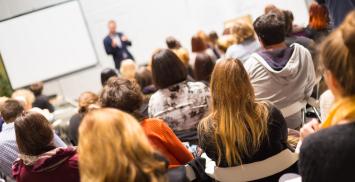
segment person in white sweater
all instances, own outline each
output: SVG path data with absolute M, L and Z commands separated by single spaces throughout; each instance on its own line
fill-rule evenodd
M 251 55 L 251 56 L 244 65 L 250 77 L 257 99 L 271 102 L 279 109 L 280 109 L 286 120 L 288 128 L 297 129 L 302 125 L 302 113 L 301 111 L 305 106 L 308 99 L 311 95 L 313 88 L 316 83 L 316 76 L 312 58 L 310 52 L 304 47 L 295 43 L 288 47 L 285 43 L 285 23 L 281 17 L 275 14 L 270 13 L 270 14 L 263 15 L 256 19 L 253 25 L 263 49 L 260 51 Z

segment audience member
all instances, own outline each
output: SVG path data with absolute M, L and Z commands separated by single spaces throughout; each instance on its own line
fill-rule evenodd
M 128 47 L 132 45 L 132 43 L 128 38 L 128 37 L 121 32 L 117 32 L 116 27 L 116 23 L 114 20 L 110 20 L 108 23 L 109 34 L 104 38 L 103 42 L 105 50 L 108 55 L 112 55 L 114 60 L 115 67 L 118 71 L 120 69 L 121 61 L 127 59 L 129 59 L 134 60 L 133 56 L 128 49 Z
M 301 138 L 304 139 L 300 152 L 300 160 L 299 165 L 300 173 L 302 177 L 302 181 L 308 182 L 313 181 L 355 181 L 355 175 L 351 167 L 355 161 L 355 142 L 353 137 L 355 130 L 355 84 L 354 86 L 355 78 L 355 12 L 353 10 L 335 32 L 325 39 L 320 48 L 320 58 L 325 70 L 324 78 L 329 88 L 335 97 L 335 103 L 330 111 L 326 120 L 322 125 L 315 121 L 308 123 L 301 129 Z
M 220 56 L 219 58 L 220 58 L 224 57 L 226 53 L 228 48 L 232 45 L 235 44 L 236 40 L 235 42 L 235 37 L 231 35 L 224 35 L 220 37 L 217 41 L 217 46 L 216 50 L 217 50 Z
M 194 73 L 196 81 L 200 81 L 205 83 L 207 85 L 209 84 L 211 76 L 215 63 L 209 55 L 205 54 L 198 54 L 196 57 Z
M 84 92 L 79 96 L 78 103 L 78 113 L 77 113 L 70 118 L 69 125 L 69 136 L 71 143 L 75 146 L 77 145 L 78 139 L 78 129 L 82 120 L 82 119 L 84 116 L 89 110 L 92 105 L 97 103 L 99 98 L 98 97 L 95 93 L 91 92 Z
M 211 41 L 209 37 L 204 31 L 200 30 L 195 34 L 202 39 L 207 46 L 208 49 L 212 50 L 213 56 L 214 54 L 214 58 L 215 56 L 217 60 L 220 56 L 218 53 L 218 50 L 213 46 Z M 212 54 L 211 55 L 212 57 Z
M 174 49 L 172 50 L 184 64 L 187 70 L 188 76 L 188 80 L 189 80 L 193 81 L 195 77 L 192 66 L 189 62 L 190 62 L 190 57 L 188 51 L 185 49 L 182 48 L 178 49 Z
M 134 116 L 140 123 L 150 142 L 154 147 L 157 150 L 169 160 L 169 166 L 174 167 L 179 165 L 183 165 L 189 162 L 193 159 L 193 156 L 181 142 L 165 122 L 159 119 L 146 118 L 140 114 L 139 110 L 143 103 L 143 95 L 140 90 L 138 85 L 133 82 L 132 81 L 120 78 L 116 78 L 114 79 L 110 79 L 108 83 L 102 91 L 100 98 L 100 102 L 103 107 L 109 107 L 118 109 L 126 112 Z
M 260 101 L 256 101 L 252 85 L 242 63 L 236 59 L 226 59 L 218 62 L 212 74 L 211 85 L 212 109 L 211 113 L 207 117 L 202 120 L 198 127 L 199 141 L 200 146 L 213 161 L 220 167 L 231 167 L 261 161 L 273 156 L 288 148 L 287 137 L 287 128 L 285 120 L 280 111 L 270 104 Z M 297 165 L 295 164 L 284 171 L 263 179 L 260 181 L 278 181 L 279 177 L 286 172 L 296 172 Z
M 340 1 L 336 0 L 316 0 L 317 3 L 326 5 L 329 10 L 332 20 L 334 27 L 338 27 L 342 22 L 348 13 L 355 9 L 355 0 L 344 0 Z
M 71 147 L 59 148 L 56 147 L 53 142 L 54 136 L 52 129 L 47 119 L 41 114 L 33 112 L 24 113 L 15 120 L 14 124 L 16 136 L 16 141 L 19 151 L 19 158 L 13 164 L 12 171 L 13 175 L 17 182 L 27 182 L 48 181 L 57 182 L 61 181 L 76 182 L 80 182 L 78 164 L 78 159 L 76 153 L 76 149 Z
M 118 110 L 106 108 L 92 111 L 85 116 L 79 130 L 79 144 L 78 148 L 79 156 L 80 176 L 82 181 L 111 181 L 140 182 L 160 182 L 167 181 L 165 174 L 167 170 L 167 164 L 165 160 L 154 151 L 146 136 L 141 134 L 144 132 L 137 121 L 130 115 Z
M 239 22 L 232 26 L 231 29 L 231 34 L 235 36 L 236 38 L 236 44 L 233 45 L 229 47 L 226 53 L 226 58 L 234 58 L 242 61 L 242 63 L 246 62 L 249 58 L 251 54 L 260 50 L 260 45 L 256 39 L 254 31 L 247 23 L 243 22 Z
M 132 60 L 128 59 L 127 60 L 123 60 L 121 63 L 121 66 L 119 72 L 120 70 L 120 76 L 127 79 L 135 79 L 135 78 L 137 67 L 136 63 Z
M 292 12 L 287 10 L 282 10 L 283 14 L 285 23 L 286 34 L 285 43 L 288 45 L 286 46 L 291 46 L 292 44 L 297 43 L 303 46 L 309 50 L 312 54 L 314 51 L 314 41 L 304 36 L 298 36 L 293 34 L 293 25 L 294 17 Z
M 171 36 L 170 36 L 166 38 L 166 42 L 168 49 L 178 49 L 182 48 L 181 44 L 175 37 Z
M 300 127 L 302 122 L 302 113 L 301 111 L 304 107 L 307 100 L 311 95 L 315 82 L 315 72 L 310 52 L 305 48 L 297 43 L 287 46 L 285 42 L 285 22 L 275 14 L 269 13 L 270 14 L 263 15 L 257 18 L 254 23 L 254 28 L 258 36 L 263 49 L 257 53 L 254 53 L 251 57 L 245 64 L 246 69 L 249 74 L 256 96 L 257 100 L 267 100 L 273 103 L 283 114 L 285 116 L 288 128 L 296 129 Z
M 0 134 L 0 171 L 6 175 L 6 176 L 10 177 L 12 176 L 11 169 L 12 163 L 17 159 L 19 154 L 18 149 L 16 142 L 15 128 L 14 123 L 15 119 L 23 113 L 24 111 L 23 105 L 19 101 L 12 99 L 8 99 L 2 106 L 0 112 L 5 122 L 3 125 L 3 130 Z M 54 134 L 54 138 L 53 141 L 55 146 L 62 147 L 66 146 L 62 140 L 58 136 Z M 31 137 L 28 138 L 31 139 Z
M 136 74 L 135 79 L 140 86 L 141 90 L 144 93 L 142 94 L 148 95 L 152 94 L 157 90 L 154 85 L 153 82 L 152 78 L 152 74 L 150 70 L 145 66 L 143 66 L 139 68 Z
M 2 126 L 4 123 L 4 121 L 1 115 L 1 108 L 5 101 L 9 99 L 6 97 L 0 97 L 0 133 L 2 130 Z
M 330 33 L 330 20 L 328 11 L 325 5 L 320 5 L 316 3 L 312 3 L 309 9 L 309 22 L 307 27 L 305 31 L 307 37 L 312 39 L 316 42 L 319 42 L 324 38 Z
M 25 110 L 26 111 L 27 111 L 33 108 L 33 105 L 32 105 L 35 100 L 35 96 L 30 90 L 24 89 L 19 89 L 12 93 L 11 98 L 20 101 L 22 103 Z
M 201 53 L 205 53 L 211 56 L 211 58 L 215 61 L 217 58 L 213 52 L 213 50 L 209 48 L 208 47 L 207 43 L 200 37 L 196 35 L 194 35 L 191 40 L 192 55 L 191 53 L 190 58 L 190 64 L 192 67 L 193 68 L 194 66 L 196 55 Z
M 155 85 L 159 90 L 151 96 L 149 103 L 148 111 L 150 117 L 156 117 L 165 120 L 182 142 L 188 142 L 197 143 L 197 134 L 196 127 L 201 118 L 207 113 L 209 105 L 209 90 L 207 86 L 200 82 L 191 82 L 187 81 L 187 71 L 185 66 L 173 52 L 164 48 L 155 53 L 152 57 L 152 69 L 153 81 Z
M 101 82 L 102 86 L 104 86 L 108 80 L 112 77 L 116 77 L 118 76 L 117 72 L 113 69 L 109 68 L 105 68 L 105 69 L 101 71 Z
M 52 114 L 47 110 L 43 110 L 37 107 L 33 107 L 33 104 L 35 100 L 35 96 L 30 90 L 26 89 L 19 89 L 12 93 L 12 98 L 17 100 L 21 102 L 23 104 L 25 112 L 26 111 L 32 111 L 40 113 L 45 116 L 47 120 L 52 121 L 54 120 L 54 115 Z
M 35 99 L 33 103 L 32 104 L 33 107 L 37 107 L 41 109 L 47 109 L 50 113 L 54 112 L 54 106 L 49 102 L 49 98 L 46 96 L 42 94 L 43 88 L 43 83 L 41 82 L 37 82 L 39 83 L 35 83 L 30 86 L 30 90 L 32 91 L 35 96 Z

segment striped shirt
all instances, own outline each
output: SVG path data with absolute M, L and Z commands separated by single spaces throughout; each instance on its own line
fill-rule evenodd
M 10 123 L 8 124 L 4 123 L 3 125 L 2 132 L 0 132 L 0 172 L 6 176 L 11 177 L 12 175 L 12 163 L 18 158 L 18 154 L 19 154 L 17 145 L 15 132 L 14 123 Z M 58 147 L 65 147 L 66 145 L 55 133 L 54 138 L 54 145 Z

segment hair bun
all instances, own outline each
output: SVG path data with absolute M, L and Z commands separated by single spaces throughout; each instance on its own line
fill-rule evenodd
M 342 25 L 341 24 L 341 29 L 343 37 L 344 43 L 348 48 L 351 53 L 355 53 L 355 11 L 352 11 L 346 18 Z

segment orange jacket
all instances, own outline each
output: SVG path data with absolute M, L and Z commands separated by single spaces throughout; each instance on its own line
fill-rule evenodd
M 165 122 L 159 119 L 148 118 L 150 119 L 145 119 L 141 122 L 141 126 L 142 126 L 150 142 L 154 147 L 156 149 L 165 157 L 169 160 L 169 168 L 174 167 L 185 164 L 193 160 L 193 156 L 181 142 Z

